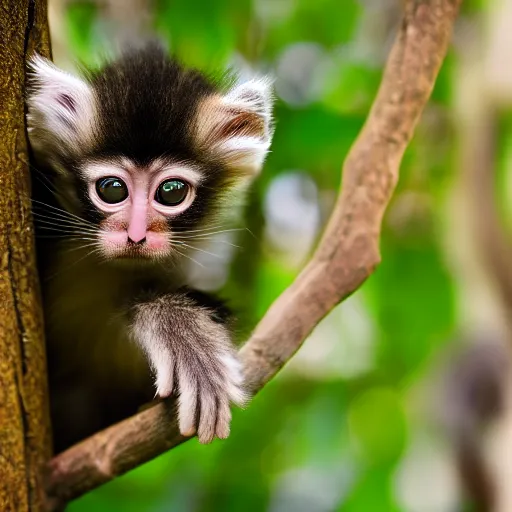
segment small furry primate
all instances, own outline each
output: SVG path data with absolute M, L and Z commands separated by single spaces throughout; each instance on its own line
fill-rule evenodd
M 27 103 L 29 136 L 38 169 L 44 173 L 48 191 L 39 187 L 34 199 L 39 259 L 45 314 L 52 419 L 56 452 L 135 411 L 154 397 L 178 396 L 179 429 L 183 435 L 197 434 L 201 443 L 228 436 L 231 417 L 230 403 L 243 404 L 245 397 L 241 368 L 232 345 L 226 309 L 217 300 L 187 287 L 186 265 L 196 244 L 216 231 L 221 213 L 233 207 L 233 193 L 238 194 L 260 170 L 272 140 L 272 96 L 268 79 L 257 79 L 223 86 L 198 71 L 184 68 L 156 43 L 128 51 L 98 71 L 87 71 L 81 79 L 64 72 L 38 55 L 31 60 Z

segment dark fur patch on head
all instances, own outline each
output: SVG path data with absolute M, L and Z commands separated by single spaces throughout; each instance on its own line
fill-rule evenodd
M 260 95 L 257 82 L 244 90 L 234 86 L 227 76 L 221 81 L 209 78 L 199 71 L 182 66 L 158 43 L 152 42 L 141 47 L 129 49 L 119 57 L 95 71 L 85 71 L 84 80 L 73 80 L 48 64 L 38 63 L 41 83 L 46 84 L 53 80 L 60 84 L 59 96 L 54 99 L 48 91 L 48 97 L 73 115 L 61 118 L 60 108 L 56 112 L 42 108 L 44 97 L 34 103 L 34 113 L 40 114 L 43 136 L 54 130 L 60 137 L 41 137 L 43 151 L 51 143 L 53 152 L 51 164 L 59 164 L 58 178 L 69 206 L 76 214 L 97 225 L 109 215 L 96 207 L 90 197 L 84 170 L 90 162 L 117 160 L 121 157 L 129 159 L 140 172 L 145 172 L 151 162 L 160 159 L 166 165 L 174 163 L 192 166 L 202 174 L 193 203 L 180 214 L 168 218 L 170 231 L 183 232 L 205 223 L 212 225 L 234 186 L 249 175 L 243 157 L 252 151 L 255 168 L 266 143 L 264 139 L 268 114 L 258 111 Z M 237 138 L 242 142 L 231 145 L 223 143 Z M 252 137 L 247 146 L 244 146 L 243 138 Z M 59 151 L 67 143 L 70 147 L 68 151 Z
M 216 92 L 215 84 L 198 71 L 186 69 L 168 56 L 165 50 L 159 44 L 153 43 L 141 49 L 127 51 L 116 61 L 107 65 L 99 71 L 91 74 L 89 78 L 97 99 L 99 108 L 98 131 L 93 152 L 95 156 L 123 155 L 139 163 L 145 163 L 159 156 L 168 155 L 178 159 L 187 159 L 194 158 L 193 145 L 190 130 L 198 105 L 202 99 Z
M 161 156 L 170 161 L 192 162 L 202 170 L 204 178 L 197 191 L 197 197 L 192 206 L 169 222 L 173 229 L 181 230 L 193 227 L 204 219 L 206 214 L 213 216 L 215 204 L 231 181 L 231 177 L 221 162 L 214 162 L 198 152 L 192 126 L 196 118 L 197 108 L 204 99 L 218 92 L 220 85 L 196 70 L 186 68 L 169 56 L 164 48 L 153 42 L 144 47 L 128 50 L 117 59 L 97 71 L 87 73 L 86 77 L 94 91 L 98 107 L 98 114 L 94 146 L 88 154 L 82 156 L 83 160 L 100 158 L 127 157 L 142 167 Z M 89 200 L 85 191 L 80 197 L 84 207 L 83 215 L 90 221 L 97 223 L 103 218 Z M 69 167 L 77 167 L 80 162 L 70 162 Z

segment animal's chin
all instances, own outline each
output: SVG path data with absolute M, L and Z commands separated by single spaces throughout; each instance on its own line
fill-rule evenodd
M 167 258 L 169 255 L 167 251 L 157 250 L 153 250 L 144 246 L 138 247 L 132 247 L 128 246 L 126 247 L 108 251 L 106 255 L 109 260 L 122 263 L 122 262 L 138 264 L 145 264 L 157 262 Z

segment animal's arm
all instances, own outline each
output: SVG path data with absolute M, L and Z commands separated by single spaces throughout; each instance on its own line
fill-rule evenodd
M 132 333 L 135 340 L 144 350 L 156 375 L 157 396 L 165 397 L 173 393 L 179 393 L 179 425 L 182 435 L 192 435 L 197 432 L 200 442 L 205 443 L 212 441 L 214 437 L 225 438 L 229 435 L 229 426 L 231 418 L 230 401 L 241 406 L 245 397 L 242 387 L 241 367 L 231 342 L 230 334 L 221 316 L 215 309 L 201 305 L 197 294 L 176 293 L 159 295 L 135 304 L 132 309 Z

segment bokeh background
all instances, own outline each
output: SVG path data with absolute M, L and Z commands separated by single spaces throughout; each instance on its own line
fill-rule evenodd
M 456 463 L 457 444 L 449 434 L 458 408 L 458 360 L 470 350 L 492 347 L 504 362 L 509 335 L 507 304 L 500 287 L 499 269 L 482 249 L 482 233 L 493 234 L 483 223 L 492 221 L 485 209 L 485 186 L 478 185 L 479 170 L 489 178 L 501 229 L 512 221 L 509 162 L 512 158 L 512 73 L 511 58 L 512 9 L 510 0 L 466 0 L 456 27 L 453 44 L 414 139 L 405 156 L 397 190 L 383 222 L 382 263 L 361 289 L 329 314 L 283 371 L 256 397 L 246 411 L 235 411 L 230 439 L 202 447 L 195 439 L 70 504 L 69 511 L 267 511 L 271 512 L 376 511 L 445 512 L 471 509 L 471 501 L 463 489 Z M 228 299 L 238 316 L 237 337 L 242 342 L 276 297 L 290 284 L 313 250 L 339 191 L 342 161 L 363 124 L 380 81 L 383 66 L 401 18 L 402 0 L 49 0 L 54 62 L 71 71 L 78 60 L 93 67 L 129 42 L 156 33 L 181 60 L 208 72 L 232 66 L 245 74 L 270 72 L 275 78 L 277 126 L 272 151 L 246 205 L 242 231 L 221 233 L 197 259 L 205 266 L 192 266 L 197 287 L 218 292 Z M 495 482 L 507 472 L 497 467 L 507 452 L 504 440 L 497 456 L 487 454 L 495 463 Z M 499 435 L 495 433 L 481 440 L 486 447 Z

